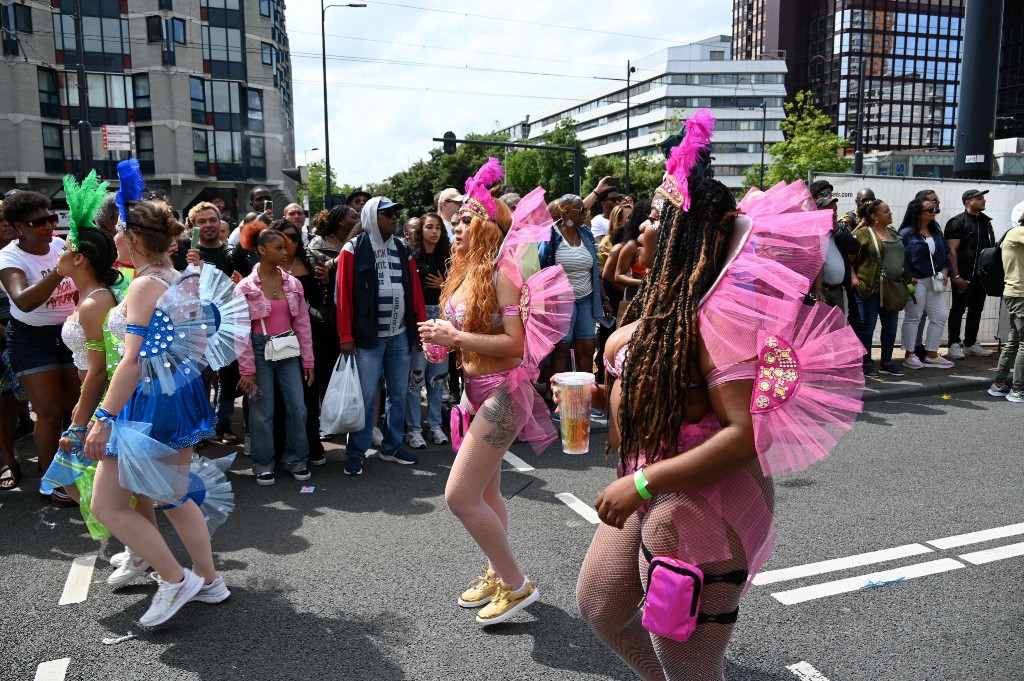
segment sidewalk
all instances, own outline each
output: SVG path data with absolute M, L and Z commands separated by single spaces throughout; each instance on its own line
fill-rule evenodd
M 869 402 L 918 397 L 982 389 L 986 389 L 993 382 L 998 355 L 997 351 L 992 356 L 986 358 L 969 356 L 965 359 L 955 361 L 956 367 L 949 369 L 925 368 L 914 370 L 908 370 L 904 368 L 905 376 L 901 377 L 882 375 L 876 379 L 867 379 L 863 395 L 864 402 Z M 902 368 L 902 357 L 893 360 Z M 899 355 L 902 351 L 897 349 L 895 354 Z M 988 348 L 996 351 L 995 345 Z M 874 353 L 877 359 L 878 349 Z

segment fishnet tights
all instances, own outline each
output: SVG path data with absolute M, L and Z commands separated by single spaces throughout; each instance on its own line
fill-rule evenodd
M 507 509 L 500 488 L 501 461 L 504 455 L 526 423 L 526 414 L 516 407 L 505 387 L 499 387 L 484 403 L 473 420 L 453 465 L 445 490 L 446 503 L 486 555 L 490 566 L 505 583 L 518 587 L 525 581 L 507 538 L 508 526 Z
M 577 587 L 577 599 L 582 615 L 600 639 L 643 679 L 650 681 L 720 681 L 724 679 L 724 654 L 734 625 L 707 623 L 698 626 L 687 642 L 681 643 L 649 633 L 641 624 L 642 610 L 639 606 L 644 595 L 648 576 L 648 563 L 641 551 L 641 539 L 654 555 L 674 555 L 687 560 L 679 551 L 678 530 L 697 531 L 713 522 L 723 525 L 732 556 L 729 560 L 697 564 L 707 575 L 718 575 L 749 567 L 742 544 L 736 534 L 723 519 L 714 517 L 706 502 L 685 493 L 656 496 L 646 515 L 632 514 L 621 531 L 603 523 L 597 531 L 583 564 Z M 701 597 L 701 612 L 710 615 L 724 614 L 736 609 L 743 591 L 743 586 L 717 582 L 706 585 Z M 773 490 L 770 480 L 758 476 L 769 509 L 773 508 Z M 721 482 L 723 496 L 729 493 L 728 478 Z M 714 533 L 720 535 L 723 530 L 715 528 Z

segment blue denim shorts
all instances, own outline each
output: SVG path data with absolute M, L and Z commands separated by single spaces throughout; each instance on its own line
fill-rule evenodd
M 12 318 L 7 324 L 8 343 L 11 365 L 15 375 L 19 377 L 62 368 L 74 368 L 71 350 L 64 344 L 61 335 L 62 325 L 30 326 Z
M 559 342 L 562 344 L 569 343 L 575 340 L 589 340 L 596 339 L 597 334 L 596 329 L 597 320 L 593 313 L 593 298 L 590 294 L 575 300 L 571 321 L 567 335 Z

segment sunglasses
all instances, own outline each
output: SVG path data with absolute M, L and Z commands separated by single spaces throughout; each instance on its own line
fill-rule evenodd
M 38 228 L 48 225 L 57 225 L 59 221 L 59 216 L 55 213 L 51 213 L 46 216 L 34 219 L 35 220 L 26 221 L 22 223 L 29 227 Z
M 934 214 L 935 210 L 930 208 L 928 209 L 922 209 L 921 213 L 930 213 Z
M 394 209 L 388 209 L 383 211 L 378 211 L 378 215 L 382 215 L 391 219 L 396 219 L 398 216 L 398 211 Z
M 622 201 L 624 199 L 623 198 L 619 196 L 614 196 L 616 197 L 609 197 L 604 200 L 609 201 L 610 201 L 614 203 L 618 203 Z

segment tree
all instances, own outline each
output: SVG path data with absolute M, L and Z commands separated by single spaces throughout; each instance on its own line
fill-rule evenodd
M 322 209 L 326 184 L 325 163 L 323 159 L 314 161 L 307 166 L 309 177 L 309 194 L 310 212 L 313 216 Z M 332 167 L 331 176 L 332 194 L 343 194 L 347 196 L 355 189 L 349 185 L 338 186 L 336 170 Z M 304 198 L 304 188 L 298 184 L 297 189 L 298 196 L 297 201 L 302 205 Z
M 848 140 L 830 131 L 832 120 L 813 105 L 811 92 L 802 91 L 796 94 L 795 101 L 785 104 L 786 118 L 780 125 L 785 137 L 784 141 L 771 145 L 766 151 L 772 160 L 764 172 L 763 188 L 772 186 L 781 181 L 790 182 L 807 179 L 811 170 L 833 173 L 845 173 L 852 169 L 853 162 L 851 158 L 838 155 L 838 151 L 849 146 Z M 753 165 L 745 174 L 744 189 L 761 185 L 761 168 Z
M 629 194 L 637 199 L 650 199 L 662 181 L 665 171 L 664 160 L 660 155 L 648 156 L 630 156 L 630 181 Z M 583 184 L 582 190 L 584 197 L 596 187 L 601 178 L 608 176 L 620 178 L 620 193 L 625 193 L 625 162 L 623 157 L 615 156 L 599 156 L 589 161 Z
M 549 200 L 574 191 L 574 156 L 572 152 L 556 152 L 537 149 L 519 149 L 509 155 L 506 164 L 507 183 L 513 185 L 523 192 L 527 192 L 538 186 L 545 187 Z M 581 147 L 575 131 L 576 123 L 570 117 L 559 121 L 555 128 L 543 134 L 540 139 L 541 144 L 554 146 Z M 587 162 L 584 154 L 583 163 L 585 169 Z

